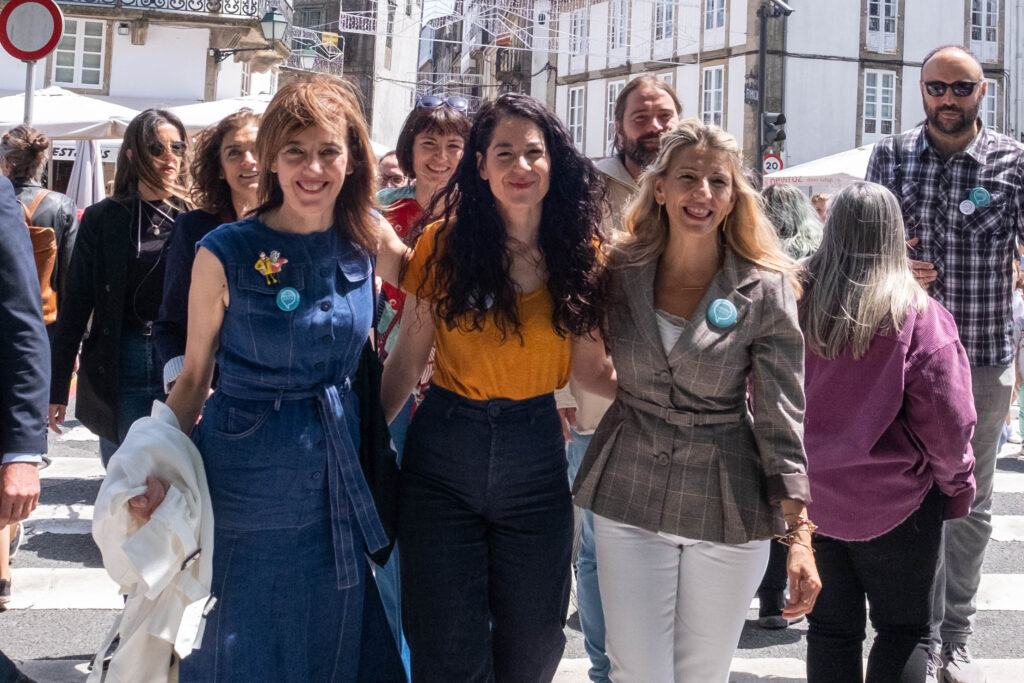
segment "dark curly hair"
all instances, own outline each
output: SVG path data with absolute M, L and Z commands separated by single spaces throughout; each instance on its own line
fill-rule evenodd
M 248 108 L 243 108 L 229 115 L 216 124 L 202 130 L 195 138 L 193 157 L 190 167 L 190 173 L 192 181 L 191 198 L 195 206 L 211 214 L 233 220 L 242 217 L 236 216 L 229 184 L 223 176 L 220 160 L 220 148 L 225 138 L 230 134 L 249 125 L 259 126 L 261 116 Z
M 598 228 L 607 210 L 604 182 L 592 162 L 577 151 L 566 128 L 556 116 L 535 99 L 521 94 L 506 94 L 481 106 L 471 130 L 465 153 L 446 187 L 437 194 L 425 216 L 443 216 L 436 238 L 436 249 L 426 263 L 426 277 L 439 293 L 434 303 L 436 315 L 451 329 L 480 330 L 490 315 L 503 336 L 520 333 L 516 286 L 509 274 L 512 259 L 507 247 L 507 235 L 488 182 L 481 178 L 477 155 L 485 156 L 497 124 L 505 117 L 519 117 L 535 123 L 543 133 L 550 164 L 550 187 L 544 198 L 538 239 L 548 276 L 546 287 L 553 301 L 552 326 L 560 336 L 586 335 L 599 326 L 602 312 L 599 251 L 603 240 Z

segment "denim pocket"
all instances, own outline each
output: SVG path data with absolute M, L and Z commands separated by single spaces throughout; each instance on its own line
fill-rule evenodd
M 249 404 L 255 410 L 247 410 L 234 406 L 228 406 L 222 417 L 211 431 L 220 438 L 235 440 L 245 439 L 254 435 L 266 422 L 274 408 L 273 402 L 267 401 L 261 409 L 259 403 Z

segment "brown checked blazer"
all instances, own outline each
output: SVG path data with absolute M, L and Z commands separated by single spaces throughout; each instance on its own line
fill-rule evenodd
M 758 268 L 726 248 L 723 265 L 690 321 L 682 320 L 683 333 L 667 355 L 657 327 L 653 287 L 656 263 L 614 269 L 611 276 L 606 339 L 618 376 L 618 396 L 598 427 L 577 476 L 574 491 L 577 504 L 607 518 L 651 530 L 714 542 L 738 543 L 767 538 L 782 528 L 777 502 L 788 497 L 810 502 L 803 445 L 803 339 L 798 325 L 795 295 L 786 275 Z M 725 298 L 737 308 L 737 323 L 724 329 L 713 326 L 706 315 L 710 303 Z M 748 379 L 753 412 L 747 410 Z

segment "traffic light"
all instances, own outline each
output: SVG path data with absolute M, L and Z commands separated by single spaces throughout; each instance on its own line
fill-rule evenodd
M 762 140 L 764 147 L 774 143 L 786 140 L 786 133 L 782 126 L 787 122 L 784 113 L 776 113 L 766 112 L 763 114 L 762 127 Z

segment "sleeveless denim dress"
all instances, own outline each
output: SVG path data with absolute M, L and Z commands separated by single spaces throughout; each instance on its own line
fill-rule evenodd
M 182 681 L 324 681 L 401 680 L 401 665 L 387 627 L 363 548 L 379 549 L 387 542 L 359 465 L 357 401 L 349 386 L 372 322 L 373 288 L 370 256 L 333 230 L 303 235 L 275 231 L 254 218 L 219 227 L 199 241 L 222 262 L 230 291 L 215 358 L 220 372 L 216 392 L 209 399 L 193 436 L 204 461 L 214 513 L 213 595 L 217 600 L 207 617 L 201 647 L 181 662 Z M 367 643 L 369 614 L 379 615 L 380 631 Z

